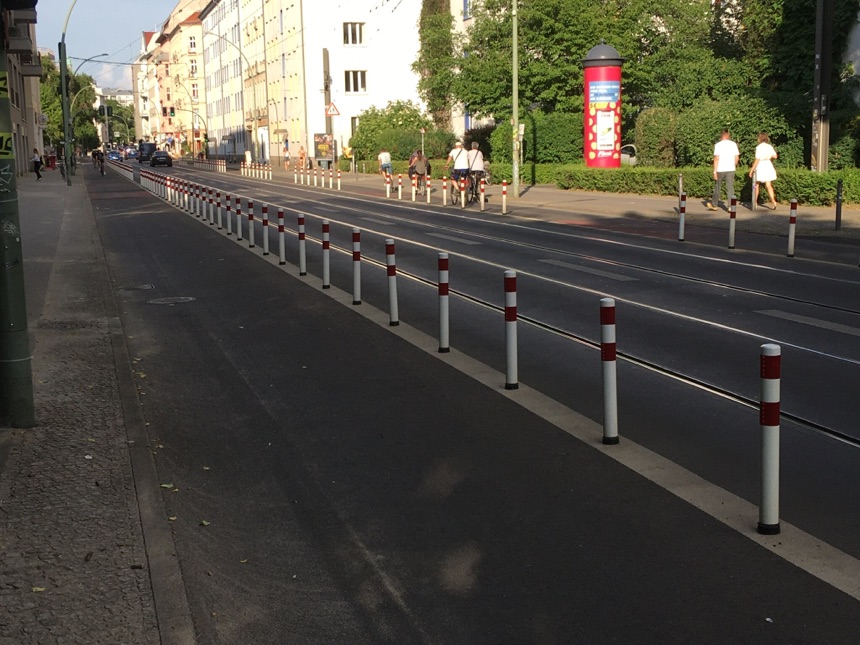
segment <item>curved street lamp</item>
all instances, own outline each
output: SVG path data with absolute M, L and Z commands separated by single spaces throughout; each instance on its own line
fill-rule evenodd
M 102 53 L 97 55 L 84 59 L 80 62 L 73 72 L 72 76 L 75 77 L 82 65 L 97 58 L 104 57 L 110 55 L 107 53 Z
M 63 162 L 66 168 L 70 168 L 69 160 L 70 132 L 70 107 L 67 94 L 68 90 L 68 78 L 66 66 L 66 51 L 65 40 L 66 32 L 71 14 L 77 0 L 72 0 L 65 19 L 61 36 L 61 40 L 58 47 L 58 53 L 60 61 L 61 91 L 61 98 L 63 125 L 64 140 L 63 145 Z M 67 171 L 66 176 L 67 185 L 71 187 L 71 173 Z
M 258 133 L 257 128 L 256 92 L 254 86 L 253 79 L 251 83 L 252 97 L 252 119 L 253 139 L 251 147 L 252 157 L 255 162 L 257 158 L 256 150 Z M 207 34 L 220 39 L 234 47 L 238 52 L 244 61 L 247 69 L 251 69 L 251 65 L 248 59 L 242 51 L 240 47 L 220 34 L 204 31 L 204 38 Z M 244 89 L 244 78 L 243 80 L 243 91 Z

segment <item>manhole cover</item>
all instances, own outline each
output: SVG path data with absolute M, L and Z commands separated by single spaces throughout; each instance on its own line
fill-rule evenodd
M 163 298 L 147 300 L 147 304 L 168 305 L 191 302 L 196 299 L 193 297 L 167 297 Z

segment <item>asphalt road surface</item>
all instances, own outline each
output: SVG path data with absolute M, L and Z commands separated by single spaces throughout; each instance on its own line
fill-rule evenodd
M 277 230 L 269 226 L 273 262 L 259 257 L 263 233 L 257 209 L 256 250 L 248 253 L 248 220 L 238 245 L 214 225 L 179 212 L 115 175 L 87 177 L 161 479 L 199 641 L 324 643 L 727 642 L 852 642 L 860 616 L 859 604 L 531 413 L 501 393 L 505 371 L 504 270 L 518 273 L 518 380 L 592 420 L 597 444 L 602 413 L 598 310 L 601 296 L 618 302 L 619 406 L 621 440 L 631 439 L 753 504 L 759 491 L 758 354 L 764 341 L 783 347 L 783 410 L 782 449 L 782 518 L 854 557 L 860 557 L 858 481 L 856 403 L 847 390 L 858 381 L 860 280 L 854 267 L 829 262 L 789 260 L 777 252 L 732 254 L 708 245 L 679 244 L 670 237 L 545 221 L 522 211 L 510 217 L 384 201 L 374 194 L 341 195 L 198 172 L 211 187 L 269 203 L 269 220 L 283 207 L 290 230 L 287 272 L 277 265 Z M 384 239 L 396 240 L 400 320 L 432 339 L 438 336 L 437 255 L 451 254 L 451 346 L 500 373 L 496 392 L 349 309 L 388 309 Z M 331 221 L 331 279 L 341 305 L 319 289 L 321 219 Z M 308 278 L 288 273 L 297 262 L 296 213 L 306 216 Z M 361 228 L 361 306 L 353 305 L 352 228 Z

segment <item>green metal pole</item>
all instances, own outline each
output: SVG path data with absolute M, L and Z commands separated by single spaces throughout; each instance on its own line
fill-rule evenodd
M 28 337 L 22 249 L 16 178 L 16 168 L 7 61 L 5 42 L 0 38 L 0 176 L 3 180 L 0 184 L 0 283 L 0 425 L 21 428 L 28 428 L 36 426 L 30 351 Z

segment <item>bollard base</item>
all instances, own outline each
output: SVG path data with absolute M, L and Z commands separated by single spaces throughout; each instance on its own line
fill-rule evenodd
M 299 276 L 306 276 L 307 274 L 307 272 L 301 272 L 300 271 Z M 286 262 L 282 262 L 279 264 L 283 265 L 287 263 Z M 328 287 L 323 287 L 326 288 Z
M 286 265 L 286 262 L 279 262 L 280 267 L 281 266 Z M 299 274 L 302 275 L 307 275 L 305 274 Z
M 323 284 L 322 289 L 330 289 L 330 285 L 324 285 Z
M 605 445 L 615 445 L 619 444 L 620 440 L 619 436 L 604 436 L 602 439 L 602 443 Z
M 518 383 L 506 383 L 504 387 L 507 390 L 514 390 L 518 389 Z
M 399 326 L 400 322 L 398 321 L 390 321 L 389 326 Z
M 791 258 L 795 257 L 794 254 L 787 254 L 788 259 L 789 258 Z
M 439 347 L 438 349 L 438 353 L 448 353 L 450 352 L 450 348 L 448 347 Z
M 352 304 L 355 305 L 361 305 L 362 303 L 362 301 L 360 300 L 353 300 Z
M 764 524 L 759 521 L 757 528 L 757 533 L 764 535 L 775 535 L 781 533 L 780 525 L 779 523 L 775 524 Z

